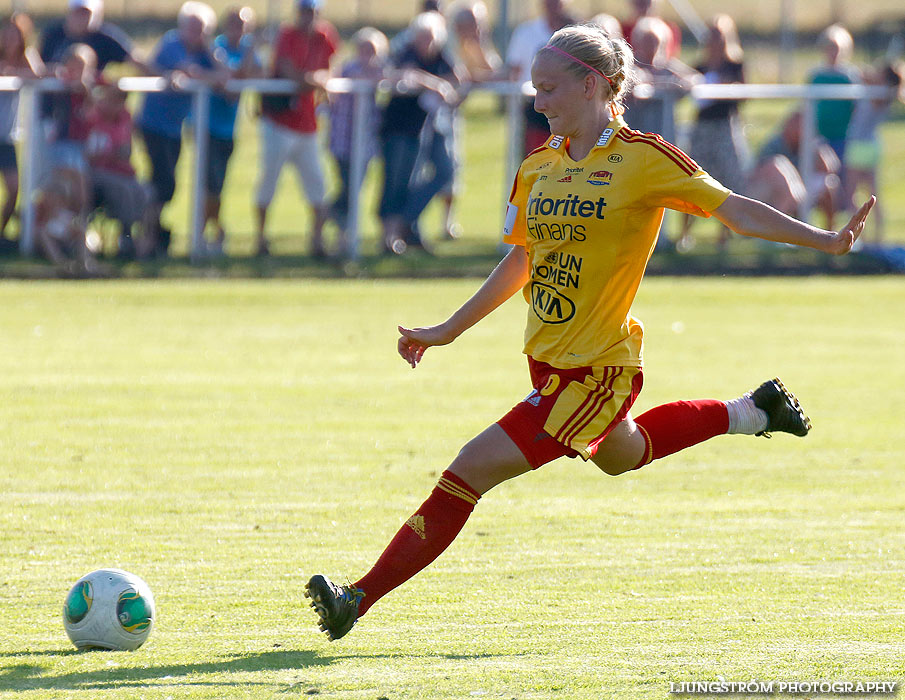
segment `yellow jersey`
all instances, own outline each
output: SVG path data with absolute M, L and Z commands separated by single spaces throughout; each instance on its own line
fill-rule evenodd
M 529 307 L 524 353 L 558 368 L 593 366 L 642 366 L 642 325 L 629 311 L 655 245 L 665 208 L 706 217 L 727 198 L 731 192 L 703 171 L 689 156 L 657 135 L 632 131 L 620 116 L 611 121 L 588 156 L 576 162 L 568 155 L 568 139 L 555 135 L 525 158 L 516 176 L 509 199 L 503 241 L 527 248 L 531 273 L 523 292 Z

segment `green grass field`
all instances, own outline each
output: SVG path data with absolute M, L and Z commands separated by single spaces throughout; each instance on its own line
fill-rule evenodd
M 302 584 L 313 572 L 354 579 L 368 568 L 397 528 L 421 502 L 460 445 L 528 393 L 526 368 L 518 356 L 525 306 L 515 299 L 450 347 L 432 350 L 414 373 L 395 354 L 395 325 L 439 321 L 473 291 L 476 281 L 369 281 L 2 283 L 0 310 L 0 455 L 0 698 L 470 698 L 665 698 L 672 680 L 904 680 L 905 491 L 901 461 L 905 281 L 899 278 L 737 280 L 657 278 L 643 284 L 635 310 L 647 325 L 646 386 L 636 410 L 683 397 L 732 397 L 777 373 L 800 396 L 816 427 L 807 439 L 723 437 L 614 480 L 581 461 L 562 460 L 488 493 L 457 541 L 431 568 L 380 603 L 340 643 L 327 643 L 301 599 Z M 146 578 L 157 598 L 159 621 L 147 645 L 134 653 L 75 653 L 63 632 L 60 611 L 68 587 L 87 570 L 118 566 Z

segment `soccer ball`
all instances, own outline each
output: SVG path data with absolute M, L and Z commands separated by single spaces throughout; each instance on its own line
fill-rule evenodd
M 141 646 L 149 636 L 155 620 L 155 606 L 151 590 L 143 580 L 133 574 L 117 569 L 99 569 L 84 576 L 75 583 L 66 598 L 63 608 L 63 623 L 68 636 L 78 649 L 134 650 Z

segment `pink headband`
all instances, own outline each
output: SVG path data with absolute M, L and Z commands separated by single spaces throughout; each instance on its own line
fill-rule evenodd
M 557 47 L 549 44 L 547 44 L 542 48 L 551 50 L 583 66 L 604 78 L 608 83 L 613 91 L 615 93 L 615 87 L 611 79 L 599 70 L 593 67 L 568 53 Z

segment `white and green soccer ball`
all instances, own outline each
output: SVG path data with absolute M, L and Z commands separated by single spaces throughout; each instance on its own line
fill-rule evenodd
M 66 598 L 63 608 L 63 624 L 69 638 L 78 649 L 134 650 L 141 646 L 151 633 L 155 618 L 155 605 L 151 590 L 141 578 L 125 571 L 117 569 L 99 569 L 84 576 L 75 583 Z

